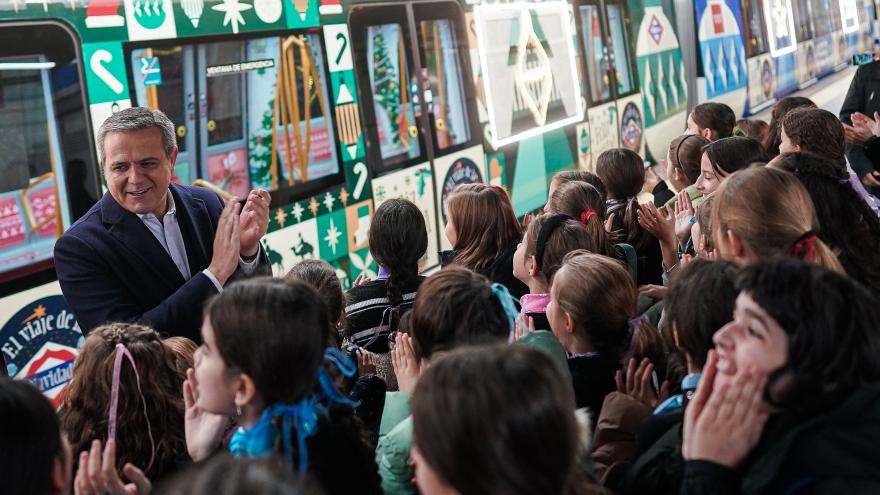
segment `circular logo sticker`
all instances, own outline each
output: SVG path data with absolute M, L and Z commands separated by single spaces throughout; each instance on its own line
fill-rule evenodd
M 456 187 L 463 184 L 480 183 L 484 182 L 483 178 L 478 166 L 471 160 L 467 158 L 460 158 L 452 164 L 445 177 L 442 186 L 441 203 L 441 207 L 444 224 L 446 220 L 446 201 L 449 196 Z
M 36 300 L 20 309 L 0 329 L 0 352 L 4 358 L 9 376 L 18 379 L 28 380 L 43 392 L 57 408 L 61 404 L 63 387 L 72 379 L 73 364 L 83 339 L 79 326 L 61 295 L 53 295 Z
M 639 152 L 643 130 L 643 123 L 641 113 L 634 103 L 630 102 L 625 108 L 621 120 L 621 137 L 623 145 L 632 151 Z

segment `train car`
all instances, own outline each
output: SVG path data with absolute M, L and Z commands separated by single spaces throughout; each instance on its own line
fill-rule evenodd
M 262 242 L 278 276 L 305 258 L 321 258 L 332 264 L 346 289 L 359 275 L 376 276 L 377 267 L 368 250 L 367 231 L 374 209 L 389 197 L 407 197 L 420 206 L 426 218 L 430 242 L 422 267 L 437 266 L 437 251 L 450 247 L 443 233 L 446 198 L 457 185 L 482 181 L 507 188 L 518 216 L 543 206 L 551 176 L 562 169 L 592 169 L 598 153 L 620 145 L 642 153 L 651 165 L 665 158 L 667 142 L 683 130 L 687 109 L 696 102 L 715 98 L 745 112 L 767 104 L 764 73 L 752 69 L 765 54 L 745 22 L 752 4 L 717 0 L 698 0 L 700 79 L 697 94 L 689 94 L 689 66 L 675 31 L 681 20 L 671 0 L 592 0 L 515 2 L 462 0 L 377 1 L 319 0 L 14 0 L 0 4 L 0 200 L 0 354 L 10 375 L 34 381 L 57 404 L 83 337 L 57 283 L 52 255 L 55 240 L 104 193 L 94 132 L 107 116 L 132 105 L 161 109 L 175 122 L 179 152 L 173 180 L 186 184 L 201 182 L 238 196 L 257 186 L 272 192 L 269 232 Z M 769 94 L 777 97 L 779 64 L 772 63 Z M 816 59 L 817 74 L 846 60 Z M 788 50 L 777 40 L 773 50 Z

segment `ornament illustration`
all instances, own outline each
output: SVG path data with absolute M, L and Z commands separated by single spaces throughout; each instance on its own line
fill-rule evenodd
M 203 12 L 204 4 L 204 0 L 182 0 L 181 5 L 185 14 L 192 24 L 194 28 L 198 28 L 199 22 Z

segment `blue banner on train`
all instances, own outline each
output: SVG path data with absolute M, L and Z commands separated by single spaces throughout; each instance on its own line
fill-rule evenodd
M 20 309 L 0 328 L 0 348 L 10 377 L 28 380 L 40 389 L 58 407 L 62 399 L 63 387 L 72 379 L 72 371 L 78 348 L 82 342 L 84 336 L 61 294 L 38 299 Z

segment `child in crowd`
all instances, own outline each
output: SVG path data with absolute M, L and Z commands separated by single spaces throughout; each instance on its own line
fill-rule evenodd
M 65 391 L 61 421 L 76 457 L 73 461 L 75 470 L 79 466 L 80 454 L 90 450 L 95 440 L 114 440 L 117 460 L 115 470 L 120 472 L 125 464 L 137 466 L 154 482 L 172 473 L 188 461 L 184 431 L 184 403 L 180 392 L 185 378 L 179 370 L 187 357 L 172 350 L 153 329 L 138 324 L 114 323 L 96 328 L 89 333 L 74 364 L 73 376 Z
M 793 174 L 772 168 L 763 167 L 744 170 L 732 175 L 715 194 L 711 220 L 715 245 L 719 258 L 744 266 L 755 261 L 780 256 L 790 256 L 821 265 L 837 271 L 843 270 L 835 254 L 817 235 L 818 227 L 811 197 L 801 183 Z
M 0 380 L 0 477 L 3 495 L 61 495 L 70 493 L 72 451 L 61 430 L 59 420 L 51 404 L 34 385 L 24 380 L 12 380 L 3 376 Z
M 876 357 L 880 347 L 876 324 L 880 317 L 878 301 L 869 291 L 841 274 L 796 260 L 781 260 L 757 263 L 745 268 L 739 278 L 734 320 L 714 334 L 715 352 L 708 357 L 699 386 L 685 412 L 682 451 L 687 462 L 680 494 L 784 493 L 880 493 L 880 471 L 876 462 L 880 449 L 880 366 Z
M 643 362 L 634 373 L 627 373 L 626 380 L 619 383 L 617 391 L 609 394 L 603 406 L 594 442 L 593 460 L 599 472 L 605 471 L 604 484 L 625 493 L 675 493 L 684 473 L 684 464 L 680 450 L 683 410 L 696 387 L 709 350 L 713 347 L 712 339 L 715 332 L 732 319 L 737 290 L 735 285 L 737 270 L 733 264 L 698 259 L 687 265 L 672 278 L 664 304 L 666 338 L 674 352 L 670 359 L 679 368 L 683 367 L 680 373 L 670 377 L 677 393 L 658 406 L 659 399 L 650 386 L 646 372 L 650 366 Z
M 767 129 L 764 135 L 760 140 L 767 154 L 769 159 L 775 158 L 780 152 L 782 124 L 784 117 L 791 111 L 798 108 L 817 108 L 814 102 L 808 98 L 796 96 L 788 96 L 778 101 L 774 106 L 771 113 L 771 119 Z
M 702 195 L 695 185 L 701 173 L 700 168 L 703 147 L 709 144 L 709 140 L 699 135 L 685 134 L 672 140 L 669 145 L 666 163 L 666 171 L 667 179 L 678 192 L 687 192 L 695 207 L 699 206 L 702 200 Z M 678 197 L 674 196 L 664 203 L 655 205 L 671 209 L 676 203 Z
M 813 108 L 798 108 L 786 114 L 783 120 L 780 133 L 781 137 L 779 152 L 783 154 L 802 151 L 811 153 L 825 159 L 828 165 L 834 167 L 834 171 L 844 179 L 846 175 L 845 140 L 844 128 L 837 116 L 825 110 Z
M 768 123 L 760 119 L 741 119 L 737 121 L 733 131 L 733 135 L 736 136 L 750 137 L 759 141 L 762 140 L 769 127 Z
M 630 244 L 637 252 L 637 285 L 662 284 L 662 255 L 659 242 L 654 236 L 640 226 L 637 218 L 638 202 L 636 197 L 641 190 L 645 179 L 644 163 L 641 157 L 633 151 L 623 148 L 606 150 L 597 157 L 596 167 L 597 173 L 605 185 L 607 192 L 607 214 L 612 227 L 611 231 L 614 242 Z
M 424 279 L 419 274 L 419 261 L 426 253 L 428 242 L 427 228 L 421 210 L 413 203 L 405 199 L 388 199 L 375 210 L 368 234 L 371 253 L 379 267 L 378 279 L 358 283 L 347 293 L 346 320 L 346 340 L 371 353 L 376 366 L 377 375 L 384 380 L 392 391 L 397 387 L 390 361 L 388 337 L 397 330 L 401 314 L 412 307 L 417 289 Z
M 345 315 L 346 295 L 342 289 L 342 285 L 332 265 L 323 260 L 315 259 L 306 259 L 294 265 L 284 278 L 288 281 L 297 281 L 305 283 L 313 288 L 325 303 L 331 330 L 329 343 L 338 348 L 341 344 L 342 338 L 340 334 L 345 322 Z
M 605 229 L 604 223 L 606 219 L 606 200 L 604 195 L 595 187 L 589 183 L 582 181 L 572 181 L 560 185 L 551 195 L 545 207 L 544 212 L 554 214 L 565 214 L 574 219 L 579 219 L 596 242 L 596 247 L 590 251 L 612 257 L 620 257 L 609 235 Z
M 839 261 L 848 275 L 876 294 L 880 294 L 880 262 L 876 255 L 880 250 L 880 221 L 867 204 L 849 185 L 846 180 L 847 174 L 839 169 L 834 162 L 808 153 L 797 152 L 784 155 L 779 167 L 794 174 L 804 186 L 812 199 L 820 228 L 818 235 L 837 255 Z
M 549 300 L 549 288 L 553 277 L 561 266 L 563 259 L 569 252 L 579 249 L 595 252 L 600 251 L 598 241 L 587 229 L 592 223 L 592 229 L 602 231 L 604 240 L 604 225 L 595 210 L 584 212 L 580 222 L 565 214 L 544 214 L 534 219 L 530 224 L 514 256 L 513 272 L 515 276 L 529 287 L 529 293 L 521 297 L 522 315 L 533 318 L 534 329 L 550 330 L 546 314 L 546 307 Z M 576 186 L 593 187 L 582 183 L 571 183 L 562 187 Z
M 686 133 L 696 135 L 702 136 L 710 141 L 714 141 L 732 136 L 733 130 L 736 124 L 736 118 L 732 109 L 724 103 L 708 102 L 696 106 L 688 117 Z
M 722 183 L 734 172 L 748 168 L 751 164 L 768 161 L 766 152 L 759 142 L 751 138 L 745 137 L 731 137 L 711 143 L 703 147 L 700 168 L 700 175 L 695 183 L 696 188 L 703 196 L 707 196 L 715 192 Z
M 637 294 L 632 279 L 617 260 L 580 250 L 569 253 L 552 281 L 546 313 L 552 330 L 569 354 L 568 364 L 573 380 L 577 407 L 588 407 L 593 419 L 597 417 L 605 396 L 615 389 L 615 374 L 631 347 L 640 347 L 640 354 L 653 353 L 654 349 L 646 349 L 641 343 L 650 341 L 657 331 L 640 320 L 631 321 L 636 312 Z
M 545 206 L 544 212 L 547 213 L 550 206 L 550 201 L 553 197 L 556 190 L 563 185 L 574 182 L 581 182 L 592 186 L 598 190 L 603 200 L 606 196 L 606 192 L 604 184 L 600 178 L 592 172 L 580 170 L 570 170 L 566 171 L 557 172 L 552 178 L 549 185 L 547 206 Z
M 418 291 L 410 317 L 411 335 L 397 334 L 392 355 L 395 371 L 400 387 L 400 392 L 389 392 L 386 398 L 376 456 L 385 494 L 415 494 L 417 489 L 412 485 L 413 473 L 409 460 L 412 435 L 412 420 L 409 416 L 409 398 L 422 372 L 429 367 L 434 357 L 462 346 L 503 342 L 512 339 L 516 312 L 511 296 L 499 284 L 491 284 L 484 276 L 463 268 L 454 266 L 446 268 L 426 279 Z M 559 371 L 565 370 L 565 355 L 558 341 L 548 331 L 531 331 L 516 343 L 538 348 L 555 357 Z
M 416 481 L 422 494 L 431 495 L 484 493 L 565 495 L 595 493 L 577 461 L 583 431 L 578 426 L 574 412 L 574 397 L 553 361 L 541 352 L 520 346 L 488 346 L 457 350 L 436 360 L 420 380 L 412 399 L 413 421 L 413 457 Z
M 314 289 L 303 283 L 257 278 L 230 285 L 207 306 L 202 330 L 203 344 L 197 353 L 195 370 L 190 370 L 183 389 L 186 406 L 187 449 L 194 460 L 202 460 L 220 448 L 228 419 L 233 417 L 238 425 L 228 443 L 228 450 L 238 457 L 281 455 L 289 466 L 303 476 L 307 473 L 319 482 L 326 494 L 380 493 L 379 481 L 370 446 L 364 442 L 362 427 L 354 416 L 349 402 L 336 389 L 323 363 L 333 363 L 344 373 L 355 366 L 333 349 L 327 349 L 329 327 L 326 307 Z
M 522 229 L 517 219 L 507 193 L 503 188 L 480 183 L 459 185 L 446 201 L 446 218 L 445 235 L 454 249 L 441 253 L 441 267 L 453 264 L 460 265 L 484 275 L 492 281 L 504 285 L 517 299 L 528 292 L 528 288 L 513 276 L 513 255 L 522 236 Z

